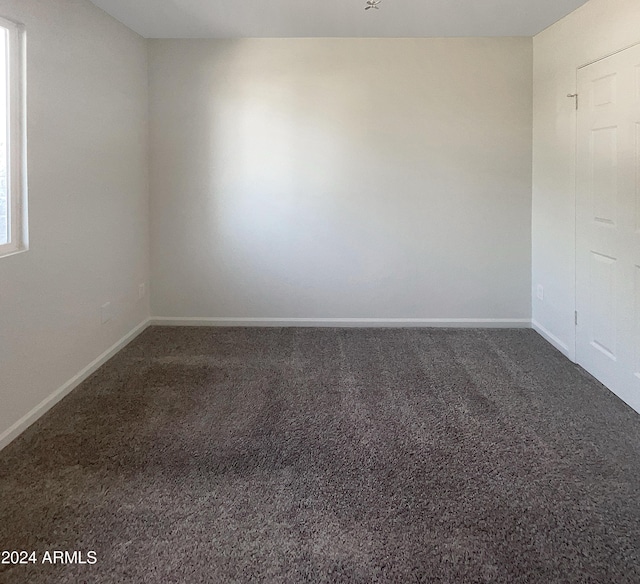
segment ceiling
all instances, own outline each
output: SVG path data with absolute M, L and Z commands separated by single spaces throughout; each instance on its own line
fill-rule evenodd
M 587 0 L 382 0 L 379 10 L 364 11 L 365 0 L 91 0 L 98 6 L 146 38 L 236 38 L 259 37 L 450 37 L 473 36 L 532 36 L 584 4 Z

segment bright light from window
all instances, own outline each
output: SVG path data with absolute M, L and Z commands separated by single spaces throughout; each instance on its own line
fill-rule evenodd
M 10 241 L 10 231 L 11 219 L 10 215 L 8 175 L 9 165 L 9 119 L 10 115 L 9 108 L 9 98 L 8 94 L 9 86 L 8 40 L 8 30 L 0 27 L 0 245 L 7 245 Z
M 7 255 L 27 249 L 26 206 L 25 116 L 25 78 L 24 74 L 25 52 L 25 38 L 22 26 L 0 18 L 0 256 Z

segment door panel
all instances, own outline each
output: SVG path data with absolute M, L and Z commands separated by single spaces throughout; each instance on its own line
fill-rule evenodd
M 601 310 L 594 312 L 593 317 L 590 321 L 591 326 L 590 335 L 590 344 L 597 349 L 610 360 L 616 361 L 616 308 L 615 303 L 616 295 L 616 281 L 617 263 L 615 259 L 592 251 L 591 257 L 592 259 L 590 285 L 591 298 L 589 303 L 593 306 L 600 306 Z
M 636 234 L 640 233 L 640 122 L 635 124 L 635 155 L 634 159 L 635 169 L 635 219 L 635 226 Z M 639 74 L 640 76 L 640 68 L 638 68 Z
M 590 154 L 590 161 L 592 168 L 592 194 L 594 206 L 593 217 L 595 221 L 607 224 L 615 225 L 615 221 L 617 210 L 617 127 L 606 127 L 592 130 L 592 148 Z
M 637 384 L 640 379 L 640 266 L 636 265 L 635 268 L 635 285 L 634 289 L 635 297 L 635 312 L 633 321 L 635 326 L 634 335 L 634 358 L 633 373 L 635 378 L 634 382 Z
M 613 73 L 598 79 L 593 80 L 593 102 L 594 106 L 601 106 L 610 104 L 615 102 L 615 99 L 617 75 Z
M 580 98 L 578 115 L 576 229 L 576 304 L 578 315 L 576 334 L 576 361 L 633 407 L 640 412 L 640 45 L 578 70 L 578 91 Z

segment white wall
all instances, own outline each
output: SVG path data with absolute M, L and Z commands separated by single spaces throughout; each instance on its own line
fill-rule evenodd
M 85 0 L 1 0 L 0 16 L 26 24 L 28 48 L 28 138 L 30 251 L 0 259 L 0 447 L 11 435 L 9 428 L 148 316 L 148 301 L 138 299 L 138 283 L 148 281 L 147 78 L 146 41 Z M 101 326 L 100 306 L 111 300 L 117 316 L 110 322 Z
M 541 33 L 534 38 L 534 117 L 532 247 L 533 320 L 543 333 L 571 358 L 575 359 L 575 333 L 574 320 L 575 298 L 575 163 L 576 113 L 573 100 L 566 97 L 568 93 L 575 93 L 577 68 L 640 41 L 640 2 L 636 0 L 593 0 Z M 537 285 L 544 286 L 544 301 L 539 301 L 536 296 Z
M 530 38 L 494 39 L 337 39 L 155 40 L 150 42 L 152 313 L 159 317 L 388 318 L 530 319 L 530 255 L 532 42 Z

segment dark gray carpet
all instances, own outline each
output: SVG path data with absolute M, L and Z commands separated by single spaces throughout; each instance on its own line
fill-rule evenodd
M 530 330 L 187 329 L 150 328 L 0 454 L 0 550 L 95 550 L 97 565 L 54 565 L 0 566 L 1 583 L 22 583 L 325 582 L 364 583 L 392 582 L 493 583 L 640 583 L 640 417 Z

